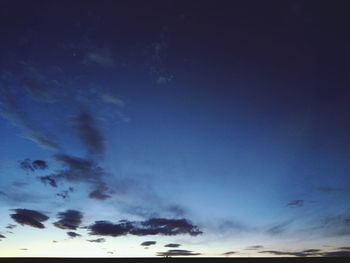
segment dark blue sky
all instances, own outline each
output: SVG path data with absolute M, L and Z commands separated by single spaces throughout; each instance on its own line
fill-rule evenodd
M 350 232 L 349 188 L 350 127 L 349 80 L 349 18 L 343 1 L 73 1 L 2 1 L 0 11 L 1 56 L 0 61 L 0 197 L 1 206 L 0 233 L 0 256 L 225 256 L 314 256 L 349 255 L 347 245 Z

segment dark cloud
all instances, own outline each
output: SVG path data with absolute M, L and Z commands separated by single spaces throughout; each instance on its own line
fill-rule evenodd
M 97 188 L 93 191 L 89 193 L 89 198 L 100 200 L 104 200 L 110 198 L 111 196 L 106 193 L 109 189 L 105 184 L 100 184 L 102 185 L 97 186 Z
M 171 219 L 157 218 L 153 218 L 148 220 L 139 222 L 134 222 L 123 220 L 116 224 L 106 221 L 97 221 L 92 225 L 88 227 L 91 235 L 118 236 L 126 235 L 129 234 L 138 236 L 153 235 L 172 235 L 187 234 L 195 236 L 203 233 L 197 228 L 199 227 L 193 225 L 185 219 Z
M 16 209 L 14 210 L 16 213 L 10 215 L 13 220 L 22 225 L 28 225 L 33 227 L 42 229 L 46 227 L 40 222 L 43 222 L 50 218 L 49 217 L 37 211 L 26 209 Z
M 64 229 L 76 230 L 82 222 L 82 218 L 83 216 L 81 212 L 80 211 L 72 210 L 66 210 L 68 211 L 58 213 L 58 217 L 60 220 L 54 223 L 55 226 L 59 228 Z
M 6 238 L 4 235 L 0 234 L 0 238 Z
M 288 206 L 291 207 L 299 207 L 303 206 L 304 202 L 304 200 L 294 200 L 290 202 L 286 205 Z
M 168 244 L 167 244 L 163 247 L 167 247 L 176 248 L 182 245 L 174 243 L 170 243 Z
M 157 244 L 156 243 L 156 241 L 147 241 L 143 242 L 139 245 L 144 246 L 149 246 Z
M 81 235 L 75 232 L 67 232 L 67 235 L 71 237 L 71 238 L 80 237 Z
M 95 154 L 100 154 L 104 153 L 105 147 L 104 143 L 104 139 L 96 123 L 96 122 L 91 114 L 85 111 L 82 111 L 79 116 L 74 119 L 74 125 L 78 132 L 79 137 L 90 153 Z
M 33 167 L 30 159 L 27 158 L 19 162 L 19 164 L 20 168 L 26 171 L 30 171 L 33 172 L 35 171 Z
M 201 255 L 201 253 L 196 253 L 192 251 L 186 250 L 169 250 L 166 252 L 159 252 L 158 251 L 157 256 L 169 257 L 167 256 L 192 256 Z
M 75 157 L 63 154 L 54 154 L 55 159 L 62 163 L 67 169 L 63 170 L 56 174 L 56 178 L 62 178 L 68 181 L 79 182 L 89 182 L 94 183 L 101 184 L 101 178 L 105 173 L 105 171 L 91 160 Z
M 106 240 L 103 238 L 99 238 L 95 239 L 87 240 L 88 242 L 101 243 L 105 242 Z
M 230 252 L 226 252 L 221 255 L 224 255 L 228 256 L 231 255 L 235 254 L 238 252 L 232 251 L 228 251 Z
M 299 257 L 318 256 L 323 255 L 323 252 L 319 249 L 306 249 L 308 250 L 296 251 L 280 251 L 272 250 L 260 251 L 259 253 L 267 254 L 271 254 L 279 256 L 292 256 Z
M 13 224 L 9 224 L 5 227 L 8 229 L 12 229 L 18 226 Z
M 19 164 L 20 168 L 26 171 L 30 171 L 33 172 L 38 169 L 43 170 L 48 168 L 48 166 L 46 162 L 42 160 L 38 160 L 32 161 L 28 158 L 25 159 L 19 162 Z
M 349 250 L 350 252 L 350 247 L 340 247 L 336 249 L 343 250 Z
M 65 190 L 61 192 L 56 194 L 56 196 L 60 197 L 65 200 L 65 199 L 69 199 L 69 191 Z
M 339 250 L 341 251 L 336 251 L 326 252 L 322 254 L 322 256 L 327 257 L 350 257 L 350 251 L 345 251 Z
M 36 160 L 32 162 L 32 166 L 34 169 L 38 169 L 43 170 L 48 168 L 48 166 L 46 162 L 47 161 L 41 160 Z
M 44 184 L 48 184 L 47 183 L 53 187 L 56 188 L 57 186 L 56 180 L 55 180 L 53 176 L 40 176 L 42 177 L 38 177 L 40 181 L 44 183 Z
M 244 249 L 246 250 L 256 250 L 264 248 L 264 246 L 260 245 L 252 245 L 254 246 L 250 246 L 246 248 Z

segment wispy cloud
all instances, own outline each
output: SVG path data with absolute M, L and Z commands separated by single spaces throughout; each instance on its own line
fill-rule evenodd
M 82 111 L 77 117 L 73 119 L 73 123 L 78 133 L 80 139 L 89 152 L 93 154 L 103 154 L 105 150 L 104 138 L 101 131 L 97 125 L 96 121 L 90 113 L 86 111 Z

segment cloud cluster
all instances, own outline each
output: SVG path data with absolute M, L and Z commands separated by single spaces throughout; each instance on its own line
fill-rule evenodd
M 39 212 L 34 210 L 24 209 L 15 209 L 15 214 L 10 214 L 11 218 L 21 225 L 28 225 L 33 227 L 42 229 L 46 227 L 41 223 L 49 219 L 49 217 Z
M 96 221 L 93 225 L 89 226 L 90 234 L 93 235 L 111 236 L 115 237 L 129 234 L 138 236 L 153 235 L 167 235 L 167 236 L 183 234 L 187 234 L 195 236 L 203 233 L 197 227 L 185 219 L 174 219 L 156 218 L 152 218 L 145 221 L 138 222 L 134 222 L 125 220 L 120 221 L 116 224 L 106 221 Z
M 82 218 L 83 216 L 81 212 L 80 211 L 72 210 L 66 210 L 68 211 L 58 213 L 58 217 L 60 220 L 54 223 L 55 226 L 59 228 L 64 229 L 76 230 L 82 222 Z
M 314 256 L 321 257 L 350 257 L 350 250 L 346 249 L 338 248 L 337 250 L 333 251 L 323 251 L 319 249 L 309 249 L 298 251 L 284 251 L 272 250 L 260 251 L 259 253 L 265 254 L 269 254 L 283 257 L 285 256 L 306 257 L 316 257 Z

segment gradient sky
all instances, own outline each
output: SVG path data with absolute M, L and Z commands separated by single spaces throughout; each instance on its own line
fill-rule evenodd
M 331 256 L 350 255 L 350 106 L 349 65 L 350 57 L 349 16 L 344 2 L 333 1 L 89 1 L 26 1 L 0 0 L 0 214 L 0 256 L 118 257 L 123 256 Z

